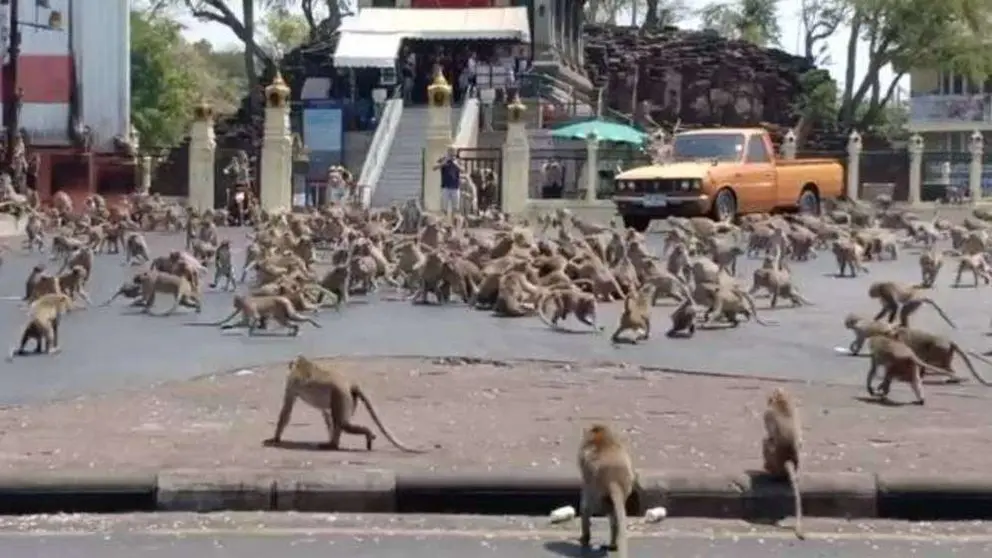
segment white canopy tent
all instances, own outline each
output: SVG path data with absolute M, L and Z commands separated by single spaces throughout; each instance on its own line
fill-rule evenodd
M 335 67 L 362 67 L 391 68 L 395 65 L 400 43 L 404 39 L 449 40 L 508 40 L 527 43 L 531 41 L 526 7 L 501 7 L 497 8 L 437 9 L 366 8 L 341 24 L 339 41 L 334 57 Z

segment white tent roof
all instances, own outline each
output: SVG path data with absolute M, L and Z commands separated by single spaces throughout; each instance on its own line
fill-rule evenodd
M 382 33 L 359 31 L 342 31 L 333 58 L 334 66 L 338 68 L 395 68 L 400 44 L 404 37 L 401 33 Z
M 358 15 L 343 22 L 340 28 L 342 34 L 354 32 L 396 33 L 412 39 L 444 40 L 449 39 L 491 39 L 514 40 L 527 43 L 531 42 L 527 9 L 523 7 L 497 7 L 454 9 L 367 8 L 360 10 Z

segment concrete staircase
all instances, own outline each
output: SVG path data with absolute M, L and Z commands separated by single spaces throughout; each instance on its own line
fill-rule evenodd
M 422 163 L 422 155 L 428 119 L 428 107 L 409 106 L 404 108 L 402 116 L 398 124 L 393 141 L 376 188 L 371 200 L 371 207 L 387 207 L 394 204 L 403 203 L 410 199 L 419 199 L 421 195 Z

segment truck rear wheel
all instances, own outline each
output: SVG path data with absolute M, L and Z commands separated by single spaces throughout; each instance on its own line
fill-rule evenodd
M 820 215 L 820 200 L 818 195 L 814 188 L 810 187 L 805 187 L 802 191 L 797 202 L 798 210 L 800 214 L 812 215 L 816 216 Z
M 624 215 L 622 217 L 624 228 L 633 229 L 638 232 L 645 232 L 649 226 L 651 221 L 650 217 L 630 215 Z
M 716 194 L 711 211 L 711 218 L 719 222 L 729 222 L 733 221 L 737 213 L 737 203 L 735 193 L 729 188 L 723 188 Z

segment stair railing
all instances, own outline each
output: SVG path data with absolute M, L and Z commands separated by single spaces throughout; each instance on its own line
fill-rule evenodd
M 371 200 L 386 163 L 403 111 L 403 98 L 394 98 L 387 101 L 369 147 L 359 177 L 359 188 L 362 206 L 366 208 L 370 207 Z

